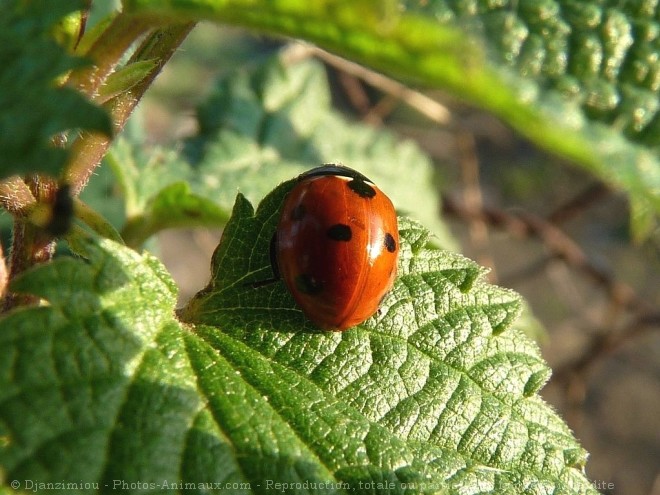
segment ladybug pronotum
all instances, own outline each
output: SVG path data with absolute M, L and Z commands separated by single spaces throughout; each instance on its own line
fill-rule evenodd
M 306 316 L 322 329 L 340 331 L 362 323 L 376 312 L 384 296 L 392 287 L 396 273 L 399 242 L 396 213 L 391 201 L 376 185 L 363 175 L 347 167 L 329 164 L 311 170 L 301 175 L 292 189 L 285 198 L 273 244 L 271 256 L 275 274 L 280 276 Z

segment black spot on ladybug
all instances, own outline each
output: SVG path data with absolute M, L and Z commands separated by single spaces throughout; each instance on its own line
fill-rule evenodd
M 323 289 L 323 284 L 311 275 L 307 274 L 299 274 L 295 279 L 296 289 L 300 292 L 305 294 L 314 296 L 319 294 Z
M 397 250 L 396 242 L 393 237 L 390 233 L 386 233 L 384 240 L 384 245 L 388 252 L 393 253 Z
M 299 221 L 303 219 L 306 213 L 306 209 L 305 209 L 304 205 L 300 204 L 296 205 L 291 212 L 291 220 L 294 221 Z
M 336 241 L 342 241 L 346 242 L 351 240 L 352 236 L 352 232 L 350 226 L 343 224 L 335 224 L 328 229 L 326 233 L 329 238 Z
M 359 178 L 356 178 L 348 182 L 348 187 L 353 191 L 363 198 L 372 198 L 376 195 L 376 191 L 374 187 L 373 187 L 363 180 Z

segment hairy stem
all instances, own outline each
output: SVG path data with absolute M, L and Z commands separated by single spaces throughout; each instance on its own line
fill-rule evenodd
M 9 213 L 15 216 L 24 214 L 28 207 L 36 203 L 36 199 L 28 186 L 22 178 L 18 176 L 12 176 L 0 182 L 0 205 Z
M 149 29 L 150 25 L 145 19 L 120 13 L 113 20 L 84 55 L 92 61 L 92 65 L 81 70 L 73 72 L 67 83 L 90 97 L 95 97 L 100 86 L 118 63 L 121 58 L 136 40 Z
M 36 264 L 45 262 L 50 260 L 54 253 L 55 243 L 53 237 L 42 227 L 32 224 L 24 214 L 15 216 L 8 278 L 9 282 L 28 268 Z M 35 174 L 26 178 L 25 182 L 20 181 L 32 195 L 32 205 L 40 203 L 52 203 L 57 190 L 57 185 L 54 181 Z M 34 296 L 6 293 L 2 309 L 6 311 L 14 307 L 34 302 Z
M 49 261 L 54 254 L 55 240 L 52 234 L 40 225 L 33 224 L 28 217 L 30 207 L 40 204 L 53 204 L 58 187 L 55 181 L 38 176 L 31 176 L 24 181 L 18 177 L 12 177 L 0 183 L 0 204 L 14 215 L 15 221 L 8 277 L 9 281 L 31 266 Z M 145 60 L 156 61 L 154 67 L 143 80 L 125 92 L 110 100 L 105 105 L 112 117 L 114 134 L 119 133 L 137 104 L 160 71 L 193 27 L 194 23 L 172 25 L 153 31 L 140 45 L 128 63 Z M 149 28 L 149 22 L 143 19 L 119 14 L 86 54 L 95 62 L 92 67 L 71 75 L 68 83 L 91 97 L 95 96 L 100 86 L 132 43 Z M 111 136 L 87 132 L 80 135 L 72 145 L 69 161 L 60 178 L 61 183 L 70 185 L 70 195 L 77 196 L 105 154 L 111 142 Z M 7 311 L 12 308 L 33 302 L 32 297 L 8 293 L 4 299 L 3 310 Z
M 193 27 L 195 23 L 187 23 L 174 25 L 156 30 L 147 37 L 131 58 L 128 63 L 146 60 L 153 60 L 157 62 L 154 67 L 143 80 L 125 92 L 110 100 L 104 105 L 110 112 L 113 122 L 113 129 L 116 135 L 122 130 L 128 118 L 150 85 L 166 63 Z M 62 174 L 62 180 L 71 185 L 72 195 L 76 196 L 83 189 L 92 173 L 105 154 L 111 142 L 111 138 L 102 134 L 88 132 L 81 135 L 72 145 L 70 162 Z

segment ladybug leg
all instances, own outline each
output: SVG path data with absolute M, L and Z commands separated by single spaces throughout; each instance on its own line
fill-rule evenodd
M 387 293 L 380 298 L 380 299 L 378 303 L 378 307 L 376 313 L 378 317 L 382 317 L 383 313 L 382 305 L 387 295 Z
M 270 243 L 270 250 L 269 250 L 271 266 L 273 273 L 273 277 L 268 279 L 257 281 L 250 284 L 253 288 L 258 288 L 275 283 L 281 280 L 279 268 L 277 262 L 277 257 L 276 253 L 277 249 L 277 243 L 276 234 L 273 234 Z

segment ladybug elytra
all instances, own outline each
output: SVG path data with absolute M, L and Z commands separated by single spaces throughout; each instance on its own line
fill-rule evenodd
M 273 242 L 271 257 L 275 274 L 280 276 L 297 303 L 309 319 L 323 329 L 340 331 L 361 323 L 370 317 L 377 311 L 382 299 L 391 288 L 396 274 L 399 240 L 396 214 L 390 199 L 362 174 L 341 165 L 327 164 L 302 174 L 284 200 L 280 218 Z

